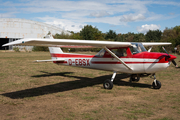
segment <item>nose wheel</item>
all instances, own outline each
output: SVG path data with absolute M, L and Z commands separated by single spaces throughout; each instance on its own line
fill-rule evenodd
M 154 89 L 160 89 L 161 87 L 161 82 L 157 80 L 156 79 L 155 74 L 153 74 L 154 78 L 154 80 L 152 84 L 152 85 Z
M 161 87 L 161 82 L 157 80 L 153 82 L 152 85 L 154 89 L 160 89 Z

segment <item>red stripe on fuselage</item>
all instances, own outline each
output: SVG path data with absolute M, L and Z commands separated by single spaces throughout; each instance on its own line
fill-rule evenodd
M 73 54 L 51 54 L 51 57 L 55 57 L 68 58 L 92 58 L 97 56 L 94 55 L 87 55 Z
M 134 58 L 138 58 L 151 59 L 158 59 L 164 57 L 168 56 L 167 55 L 166 53 L 162 53 L 152 52 L 140 52 L 142 53 L 135 54 L 131 57 Z
M 139 53 L 132 56 L 132 58 L 147 59 L 159 59 L 159 61 L 157 62 L 147 62 L 149 61 L 143 62 L 124 62 L 127 64 L 138 64 L 153 63 L 166 63 L 170 62 L 168 61 L 164 58 L 168 55 L 164 53 L 158 53 L 152 52 L 154 53 L 146 52 L 141 52 L 143 53 Z M 114 58 L 112 57 L 98 57 L 94 55 L 89 55 L 73 54 L 67 54 L 61 53 L 63 54 L 51 54 L 52 57 L 68 58 L 79 58 L 77 59 L 84 58 Z M 121 62 L 115 61 L 91 61 L 92 64 L 121 64 Z M 53 62 L 56 63 L 68 63 L 64 61 L 65 62 Z
M 162 58 L 168 55 L 166 53 L 162 53 L 150 52 L 143 52 L 141 53 L 135 54 L 130 58 L 135 58 L 150 59 L 157 59 Z M 93 57 L 98 58 L 114 58 L 110 56 L 111 57 L 98 57 L 94 55 L 88 55 L 74 54 L 67 54 L 61 53 L 63 54 L 51 54 L 52 57 L 59 57 L 64 58 L 62 57 L 67 58 L 95 58 Z M 121 57 L 124 58 L 129 58 L 127 57 Z
M 114 62 L 100 61 L 92 61 L 91 64 L 123 64 L 120 62 Z M 157 63 L 169 63 L 167 62 L 124 62 L 127 64 L 144 64 Z M 65 61 L 54 61 L 54 63 L 60 63 L 58 64 L 62 63 L 60 64 L 66 64 L 69 62 Z M 73 61 L 73 63 L 74 63 L 74 62 Z
M 113 62 L 99 61 L 93 61 L 90 63 L 95 64 L 123 64 L 120 62 Z M 144 64 L 157 63 L 169 63 L 167 62 L 124 62 L 127 64 Z

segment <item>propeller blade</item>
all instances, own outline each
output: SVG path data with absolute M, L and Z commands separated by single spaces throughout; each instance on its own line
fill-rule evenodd
M 171 57 L 165 49 L 166 48 L 162 47 L 165 52 L 167 53 L 169 57 Z
M 165 52 L 166 52 L 168 56 L 167 60 L 168 58 L 168 61 L 172 61 L 177 58 L 177 57 L 173 55 L 169 55 L 167 51 L 166 51 L 164 47 L 162 47 Z M 174 62 L 175 62 L 175 61 L 174 60 Z

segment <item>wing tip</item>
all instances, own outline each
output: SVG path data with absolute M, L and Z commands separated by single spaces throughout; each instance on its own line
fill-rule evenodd
M 141 43 L 145 46 L 150 46 L 163 45 L 171 45 L 172 43 L 159 42 L 143 42 Z

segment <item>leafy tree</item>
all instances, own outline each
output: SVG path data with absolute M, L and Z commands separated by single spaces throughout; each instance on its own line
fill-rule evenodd
M 145 42 L 145 38 L 144 34 L 140 33 L 137 34 L 131 33 L 130 32 L 126 34 L 118 34 L 115 40 L 115 41 L 128 42 Z
M 113 38 L 113 41 L 116 37 L 117 36 L 115 31 L 111 30 L 108 30 L 110 31 L 106 33 L 105 39 L 107 40 L 111 39 L 112 40 Z
M 175 31 L 175 36 L 173 38 L 174 42 L 173 40 L 174 44 L 174 47 L 177 47 L 175 46 L 180 45 L 180 26 L 176 26 L 172 29 Z
M 83 38 L 81 37 L 79 32 L 77 33 L 73 33 L 73 39 L 78 39 L 79 40 Z
M 73 39 L 73 33 L 69 34 L 65 34 L 62 30 L 61 34 L 56 33 L 53 37 L 56 39 Z
M 84 27 L 80 32 L 80 37 L 81 35 L 82 39 L 87 40 L 102 40 L 103 39 L 102 34 L 102 32 L 97 29 L 97 28 L 90 25 L 88 25 L 84 26 Z
M 176 31 L 176 34 L 180 34 L 180 26 L 176 26 L 172 29 Z
M 122 34 L 118 34 L 116 38 L 115 37 L 115 41 L 118 41 L 123 42 L 124 40 L 124 36 Z
M 130 32 L 126 34 L 118 34 L 115 40 L 115 41 L 128 42 L 132 42 L 134 37 L 134 33 L 130 33 Z
M 146 42 L 159 42 L 161 39 L 162 32 L 159 30 L 149 30 L 145 36 L 146 40 Z
M 34 46 L 32 50 L 32 51 L 36 52 L 34 51 L 49 51 L 48 47 L 40 46 Z
M 142 33 L 137 33 L 139 34 L 135 34 L 134 37 L 133 42 L 145 42 L 145 35 Z
M 173 44 L 171 45 L 166 47 L 167 50 L 168 48 L 168 51 L 174 51 L 174 47 L 178 46 L 179 44 L 180 46 L 180 26 L 176 26 L 173 28 L 166 28 L 163 32 L 161 42 L 170 42 Z

